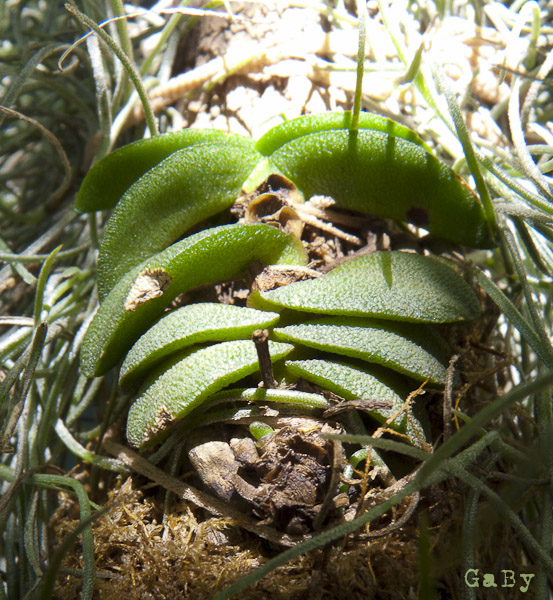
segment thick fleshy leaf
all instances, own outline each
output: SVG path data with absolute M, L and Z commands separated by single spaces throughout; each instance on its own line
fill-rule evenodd
M 89 212 L 113 208 L 127 189 L 145 173 L 173 153 L 178 150 L 201 143 L 217 141 L 227 141 L 231 144 L 251 147 L 252 143 L 250 139 L 242 136 L 228 134 L 219 130 L 197 129 L 186 129 L 181 131 L 169 133 L 131 143 L 110 153 L 91 168 L 84 179 L 76 200 L 75 208 L 81 212 Z
M 98 263 L 98 290 L 101 301 L 121 277 L 133 267 L 156 253 L 161 251 L 181 237 L 196 224 L 218 213 L 232 205 L 240 193 L 243 183 L 261 157 L 253 148 L 253 144 L 246 138 L 240 138 L 241 144 L 233 144 L 230 137 L 224 141 L 199 144 L 177 151 L 150 170 L 128 189 L 115 208 L 108 222 L 101 245 Z
M 307 199 L 315 195 L 326 195 L 332 197 L 340 207 L 412 223 L 427 230 L 435 237 L 469 246 L 486 248 L 494 245 L 491 235 L 491 228 L 479 199 L 462 179 L 447 165 L 414 142 L 379 131 L 360 129 L 356 132 L 333 130 L 306 134 L 284 144 L 271 154 L 270 161 L 280 172 L 294 182 Z
M 480 313 L 479 301 L 471 287 L 450 267 L 436 259 L 405 252 L 377 252 L 358 257 L 337 267 L 324 276 L 316 279 L 298 282 L 263 293 L 256 292 L 250 297 L 249 304 L 253 307 L 268 309 L 292 308 L 296 310 L 326 314 L 376 316 L 380 318 L 418 322 L 449 323 L 477 318 Z
M 266 224 L 240 224 L 223 226 L 202 231 L 175 244 L 144 262 L 122 277 L 99 308 L 86 333 L 81 349 L 81 369 L 86 376 L 98 376 L 105 373 L 120 361 L 139 337 L 160 317 L 164 310 L 176 296 L 199 285 L 228 279 L 238 275 L 256 260 L 266 264 L 305 264 L 306 256 L 301 243 L 294 237 Z
M 121 368 L 119 381 L 122 386 L 129 385 L 143 377 L 161 360 L 178 351 L 195 344 L 206 342 L 225 341 L 249 338 L 255 329 L 271 327 L 280 318 L 277 313 L 265 312 L 239 306 L 211 303 L 200 303 L 182 307 L 165 315 L 142 336 L 137 341 L 126 356 Z
M 428 326 L 371 319 L 339 317 L 331 317 L 275 329 L 273 334 L 277 340 L 297 343 L 320 350 L 339 354 L 382 365 L 421 381 L 428 379 L 433 384 L 444 384 L 449 353 L 444 341 L 433 329 Z
M 368 412 L 377 422 L 382 423 L 401 410 L 410 391 L 407 386 L 390 372 L 373 365 L 367 367 L 363 369 L 335 361 L 325 360 L 298 360 L 285 362 L 285 367 L 293 374 L 334 393 L 349 401 L 361 399 L 366 400 L 378 400 L 391 402 L 392 408 L 384 410 L 379 409 Z M 415 440 L 422 439 L 427 441 L 429 429 L 426 416 L 417 409 L 410 420 L 404 413 L 391 424 L 391 428 L 406 432 L 410 436 L 415 435 Z
M 160 368 L 149 380 L 130 409 L 127 424 L 127 439 L 133 446 L 140 447 L 157 439 L 171 426 L 201 404 L 203 400 L 219 390 L 259 370 L 257 353 L 254 343 L 248 340 L 240 340 L 219 343 L 191 352 L 187 352 L 183 358 L 176 358 Z M 272 360 L 280 360 L 294 349 L 292 345 L 269 342 L 269 350 Z
M 332 112 L 320 114 L 303 116 L 283 123 L 273 128 L 263 135 L 256 143 L 256 149 L 265 156 L 270 156 L 277 150 L 289 142 L 300 137 L 324 131 L 335 130 L 348 130 L 351 124 L 352 115 L 350 111 Z M 421 138 L 412 130 L 394 121 L 373 113 L 360 112 L 358 123 L 358 129 L 379 131 L 391 136 L 403 138 L 423 147 L 428 150 Z

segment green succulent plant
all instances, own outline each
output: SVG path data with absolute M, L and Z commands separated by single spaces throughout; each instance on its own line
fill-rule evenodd
M 280 363 L 280 392 L 230 389 L 227 398 L 274 400 L 304 410 L 319 410 L 330 405 L 326 397 L 283 387 L 299 377 L 345 398 L 390 397 L 396 410 L 408 392 L 407 381 L 444 385 L 450 349 L 436 328 L 439 324 L 467 322 L 480 316 L 479 301 L 471 287 L 445 260 L 407 252 L 389 251 L 357 256 L 321 276 L 268 290 L 253 289 L 246 307 L 208 303 L 192 304 L 166 312 L 177 296 L 200 285 L 227 280 L 243 272 L 253 263 L 304 268 L 309 258 L 298 236 L 263 222 L 209 226 L 191 235 L 186 232 L 233 205 L 242 190 L 251 194 L 268 176 L 283 175 L 300 191 L 300 202 L 317 195 L 330 195 L 338 207 L 417 224 L 437 238 L 474 247 L 493 246 L 493 235 L 476 194 L 444 163 L 435 158 L 414 132 L 389 120 L 362 113 L 357 131 L 349 131 L 350 112 L 303 117 L 276 127 L 257 141 L 216 131 L 188 130 L 137 142 L 108 155 L 89 172 L 80 191 L 76 207 L 84 212 L 115 207 L 106 227 L 98 262 L 99 309 L 84 338 L 80 363 L 86 376 L 100 376 L 123 361 L 119 384 L 137 390 L 127 421 L 127 441 L 142 449 L 164 438 L 178 422 L 209 411 L 212 404 L 224 401 L 224 390 L 260 370 L 257 350 L 250 337 L 257 328 L 270 330 L 269 360 Z M 375 410 L 372 415 L 382 422 L 388 413 Z M 406 428 L 405 418 L 393 426 Z

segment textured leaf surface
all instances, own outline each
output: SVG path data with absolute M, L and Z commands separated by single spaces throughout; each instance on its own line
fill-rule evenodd
M 428 378 L 431 382 L 440 384 L 445 381 L 448 353 L 445 343 L 436 332 L 427 326 L 370 319 L 331 317 L 296 325 L 274 329 L 274 335 L 278 340 L 294 342 L 313 348 L 364 360 L 382 365 L 422 381 Z
M 272 154 L 270 159 L 280 172 L 294 182 L 307 199 L 315 195 L 327 195 L 332 197 L 340 207 L 413 223 L 429 231 L 433 236 L 472 247 L 491 247 L 490 228 L 479 200 L 462 179 L 447 165 L 413 142 L 378 131 L 360 129 L 355 135 L 343 130 L 324 131 L 303 136 L 285 143 Z
M 226 386 L 258 370 L 258 360 L 255 345 L 250 340 L 239 340 L 219 343 L 187 354 L 184 358 L 170 361 L 167 369 L 158 371 L 145 386 L 130 409 L 127 424 L 127 439 L 133 445 L 138 447 L 155 439 L 177 420 L 181 419 L 200 404 L 205 398 Z M 269 349 L 272 360 L 279 360 L 292 351 L 293 347 L 287 344 L 269 342 Z
M 386 410 L 375 410 L 368 413 L 381 424 L 401 409 L 409 393 L 408 388 L 389 372 L 383 369 L 373 366 L 362 369 L 339 362 L 324 360 L 299 360 L 297 361 L 286 361 L 285 366 L 293 374 L 322 387 L 342 397 L 348 401 L 360 399 L 373 399 L 391 402 L 393 408 Z M 418 414 L 409 421 L 404 413 L 390 426 L 394 429 L 406 432 L 410 436 L 415 433 L 420 439 L 428 439 L 425 430 L 429 430 L 423 415 L 421 420 Z
M 98 291 L 101 301 L 119 279 L 133 267 L 171 244 L 199 222 L 231 206 L 238 196 L 244 181 L 260 158 L 250 143 L 233 144 L 230 139 L 223 142 L 208 142 L 177 151 L 150 170 L 128 189 L 115 208 L 108 222 L 101 245 L 98 263 Z
M 383 422 L 401 408 L 408 394 L 408 390 L 404 383 L 394 379 L 393 374 L 381 368 L 373 366 L 362 369 L 339 362 L 328 360 L 312 359 L 314 360 L 286 360 L 285 368 L 293 374 L 334 393 L 349 401 L 361 399 L 376 399 L 393 403 L 391 409 L 379 409 L 368 413 L 379 422 Z
M 333 112 L 304 116 L 288 121 L 271 129 L 260 138 L 256 144 L 256 149 L 265 156 L 269 156 L 285 144 L 302 136 L 324 131 L 344 129 L 348 130 L 351 123 L 351 111 Z M 358 128 L 362 129 L 379 131 L 389 135 L 403 138 L 423 147 L 427 148 L 421 138 L 412 130 L 394 121 L 372 113 L 361 112 L 359 116 Z
M 165 134 L 131 143 L 110 153 L 92 167 L 85 177 L 78 194 L 75 207 L 78 211 L 87 212 L 109 209 L 115 205 L 131 184 L 137 180 L 145 173 L 175 151 L 203 142 L 229 140 L 229 143 L 246 147 L 251 147 L 252 143 L 249 138 L 231 135 L 219 130 L 194 129 L 187 129 L 177 132 Z
M 479 301 L 471 287 L 451 268 L 435 259 L 404 252 L 376 252 L 356 258 L 337 267 L 321 278 L 299 282 L 267 292 L 252 294 L 250 301 L 251 306 L 268 308 L 283 307 L 304 311 L 331 314 L 377 316 L 381 318 L 419 322 L 447 323 L 477 318 L 480 313 Z
M 81 350 L 81 369 L 86 376 L 100 376 L 119 362 L 138 338 L 160 317 L 163 311 L 176 296 L 199 285 L 228 279 L 238 275 L 254 261 L 260 261 L 265 264 L 305 264 L 306 256 L 302 245 L 297 239 L 263 223 L 244 225 L 227 225 L 202 231 L 175 244 L 144 262 L 122 277 L 99 308 L 86 333 Z
M 171 354 L 194 344 L 211 341 L 225 341 L 249 338 L 255 329 L 269 327 L 275 324 L 279 317 L 277 313 L 265 312 L 238 306 L 210 303 L 186 305 L 165 315 L 146 332 L 133 346 L 126 357 L 121 368 L 120 377 L 120 385 L 132 383 L 142 377 L 157 363 Z

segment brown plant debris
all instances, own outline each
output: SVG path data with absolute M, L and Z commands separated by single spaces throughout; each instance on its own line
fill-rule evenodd
M 318 429 L 303 433 L 291 427 L 283 427 L 268 438 L 258 455 L 255 443 L 251 438 L 232 438 L 229 444 L 221 442 L 208 442 L 195 447 L 189 453 L 192 463 L 203 482 L 222 498 L 229 501 L 233 495 L 246 502 L 254 517 L 260 520 L 260 524 L 270 525 L 291 535 L 300 535 L 310 531 L 314 520 L 319 513 L 330 478 L 331 444 L 320 437 Z M 328 433 L 333 431 L 330 427 L 325 426 Z
M 263 542 L 257 537 L 237 528 L 227 519 L 206 517 L 203 511 L 186 502 L 178 502 L 163 516 L 164 494 L 153 494 L 140 487 L 141 477 L 122 480 L 110 493 L 106 513 L 93 522 L 97 576 L 94 594 L 95 600 L 110 600 L 114 598 L 177 600 L 205 600 L 264 563 L 281 550 Z M 416 585 L 416 530 L 410 524 L 388 536 L 368 542 L 352 538 L 343 547 L 335 546 L 300 557 L 273 571 L 251 588 L 241 593 L 240 599 L 297 600 L 314 597 L 324 600 L 385 600 L 406 597 Z M 81 588 L 82 558 L 80 544 L 76 544 L 65 558 L 62 571 L 58 576 L 54 600 L 71 600 L 79 598 Z M 51 525 L 57 544 L 79 524 L 72 500 L 65 493 Z
M 139 306 L 154 298 L 160 297 L 167 289 L 173 278 L 162 269 L 156 269 L 152 270 L 147 268 L 141 273 L 137 277 L 125 301 L 125 311 L 133 311 Z
M 143 434 L 143 442 L 145 443 L 154 438 L 163 431 L 165 431 L 174 421 L 176 419 L 164 403 L 158 410 L 154 421 Z

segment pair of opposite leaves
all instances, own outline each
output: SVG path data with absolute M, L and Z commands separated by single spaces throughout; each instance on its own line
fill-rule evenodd
M 270 173 L 279 172 L 293 181 L 307 198 L 318 193 L 332 196 L 339 206 L 402 220 L 416 220 L 435 236 L 477 247 L 490 245 L 488 226 L 477 198 L 452 170 L 430 154 L 415 133 L 389 120 L 364 113 L 357 132 L 348 131 L 349 113 L 331 113 L 290 121 L 268 132 L 255 144 L 251 139 L 212 130 L 189 130 L 138 142 L 111 154 L 92 169 L 80 190 L 77 207 L 82 210 L 109 208 L 123 195 L 109 221 L 100 252 L 98 286 L 102 304 L 84 339 L 81 359 L 84 373 L 99 376 L 121 360 L 137 338 L 151 326 L 174 297 L 199 284 L 234 277 L 256 259 L 266 264 L 305 264 L 305 251 L 296 239 L 266 225 L 232 225 L 206 230 L 172 245 L 188 228 L 231 205 L 242 188 L 252 189 Z M 300 295 L 295 287 L 251 298 L 262 308 L 296 302 L 293 309 L 342 315 L 376 316 L 386 319 L 443 322 L 472 318 L 478 315 L 478 303 L 470 287 L 448 267 L 432 259 L 399 253 L 372 256 L 305 285 L 307 292 Z M 285 328 L 275 333 L 281 339 L 314 347 L 327 347 L 346 355 L 378 361 L 399 371 L 437 382 L 443 379 L 444 350 L 407 327 L 331 320 Z M 195 394 L 189 391 L 185 405 L 177 389 L 183 373 L 172 365 L 156 387 L 156 400 L 144 392 L 131 409 L 129 440 L 139 446 L 157 433 L 157 422 L 186 415 L 204 397 L 255 370 L 257 356 L 249 355 L 254 345 L 232 342 L 220 345 L 229 369 L 212 385 L 214 373 Z M 372 359 L 339 342 L 355 330 L 358 335 L 379 332 L 381 348 Z M 348 300 L 328 311 L 328 301 L 351 284 L 351 272 L 359 285 L 370 280 L 370 289 L 353 308 Z M 443 365 L 420 371 L 417 361 L 422 365 L 432 355 L 439 354 Z M 281 358 L 294 347 L 274 342 L 274 359 Z M 283 291 L 289 299 L 282 303 L 274 299 Z M 416 351 L 412 357 L 405 344 L 407 339 Z M 404 346 L 390 345 L 391 339 L 403 341 Z M 377 290 L 373 284 L 379 277 L 384 283 Z M 393 349 L 390 357 L 381 357 L 385 349 Z M 421 349 L 430 343 L 434 353 Z M 180 361 L 191 365 L 193 356 Z

